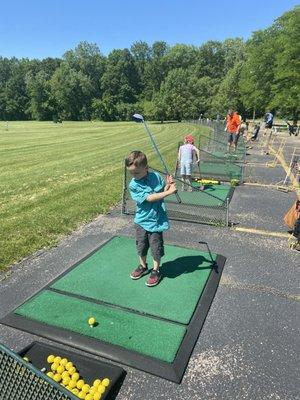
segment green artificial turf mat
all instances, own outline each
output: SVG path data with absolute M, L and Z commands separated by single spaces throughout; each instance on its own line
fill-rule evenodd
M 184 326 L 122 310 L 117 309 L 64 295 L 48 290 L 44 290 L 16 309 L 14 313 L 39 322 L 60 328 L 63 328 L 74 332 L 138 352 L 144 355 L 149 356 L 171 363 L 175 357 L 186 331 Z M 88 325 L 87 321 L 90 316 L 93 316 L 99 324 L 92 328 Z M 154 345 L 153 338 L 157 338 Z
M 218 163 L 202 162 L 200 166 L 200 174 L 210 175 L 213 179 L 214 175 L 214 174 L 219 175 L 228 175 L 233 177 L 237 177 L 241 175 L 241 167 L 237 165 L 230 163 Z
M 226 203 L 226 199 L 228 198 L 231 188 L 231 186 L 227 185 L 205 185 L 205 188 L 203 192 L 199 191 L 190 192 L 186 191 L 179 191 L 179 195 L 182 203 L 187 204 L 201 206 L 222 206 Z M 177 202 L 177 198 L 173 195 L 169 196 L 165 199 L 166 205 L 170 201 Z M 193 182 L 193 186 L 197 187 L 201 185 Z
M 161 271 L 163 276 L 162 282 L 158 286 L 150 288 L 145 285 L 148 275 L 138 280 L 132 280 L 129 276 L 133 269 L 137 267 L 138 262 L 135 244 L 135 240 L 127 237 L 118 236 L 111 240 L 65 275 L 52 284 L 53 288 L 124 307 L 184 324 L 188 324 L 207 281 L 212 268 L 212 264 L 209 253 L 170 245 L 166 245 Z M 150 268 L 152 263 L 150 255 L 148 260 Z M 213 260 L 217 259 L 214 253 Z

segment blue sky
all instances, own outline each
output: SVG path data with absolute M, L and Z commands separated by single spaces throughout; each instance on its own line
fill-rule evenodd
M 148 1 L 134 0 L 3 0 L 1 6 L 0 35 L 0 56 L 7 57 L 26 57 L 30 58 L 61 57 L 66 50 L 73 49 L 81 41 L 86 41 L 97 44 L 105 56 L 114 48 L 129 48 L 133 42 L 142 40 L 151 45 L 155 40 L 163 40 L 172 45 L 179 43 L 191 44 L 198 46 L 209 40 L 223 40 L 230 37 L 241 37 L 245 39 L 249 38 L 252 32 L 270 26 L 275 19 L 298 4 L 300 1 L 286 0 L 232 0 L 228 1 L 214 0 L 154 0 Z

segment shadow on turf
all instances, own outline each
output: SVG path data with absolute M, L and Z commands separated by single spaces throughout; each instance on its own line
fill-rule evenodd
M 161 268 L 162 278 L 175 278 L 182 274 L 191 273 L 197 270 L 213 269 L 213 265 L 203 266 L 200 265 L 204 262 L 210 261 L 209 259 L 202 256 L 186 256 L 184 257 L 180 257 L 174 260 L 163 263 Z

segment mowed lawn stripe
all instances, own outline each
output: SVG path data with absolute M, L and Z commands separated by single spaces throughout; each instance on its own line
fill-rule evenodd
M 141 124 L 128 123 L 76 122 L 65 122 L 61 125 L 48 122 L 9 122 L 7 131 L 0 125 L 0 216 L 1 220 L 0 231 L 0 268 L 5 267 L 46 246 L 54 245 L 60 236 L 69 233 L 81 224 L 90 221 L 99 213 L 104 213 L 113 205 L 117 204 L 121 199 L 124 165 L 124 158 L 129 151 L 139 149 L 146 152 L 151 166 L 161 169 L 161 165 Z M 165 123 L 161 124 L 150 123 L 149 127 L 155 135 L 159 147 L 164 156 L 171 171 L 173 172 L 177 150 L 177 143 L 188 133 L 199 134 L 199 127 L 188 124 Z

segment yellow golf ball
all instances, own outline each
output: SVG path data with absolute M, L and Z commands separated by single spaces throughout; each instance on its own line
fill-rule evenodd
M 85 384 L 84 380 L 81 379 L 77 381 L 77 385 L 76 385 L 78 389 L 80 389 L 81 391 L 81 389 L 84 385 Z
M 108 387 L 110 382 L 111 381 L 107 378 L 104 378 L 102 381 L 102 385 L 106 387 Z
M 29 358 L 27 357 L 23 357 L 23 360 L 27 362 L 29 362 Z
M 47 358 L 47 362 L 50 364 L 51 363 L 53 363 L 55 356 L 53 355 L 49 355 Z
M 76 372 L 71 375 L 71 379 L 76 382 L 78 381 L 80 376 L 78 375 L 80 374 Z
M 59 366 L 59 364 L 55 362 L 53 362 L 51 366 L 51 369 L 54 373 L 56 371 Z
M 96 321 L 94 317 L 90 317 L 88 320 L 88 324 L 91 326 L 95 326 L 93 325 L 97 322 Z
M 69 388 L 72 389 L 76 387 L 76 383 L 78 383 L 72 380 L 70 380 L 68 384 Z
M 61 365 L 65 366 L 68 362 L 67 358 L 63 358 L 62 360 L 61 358 L 60 365 Z
M 102 394 L 98 392 L 94 394 L 93 400 L 100 400 L 100 399 L 102 395 Z
M 84 384 L 81 390 L 86 393 L 88 393 L 90 389 L 90 385 L 86 384 Z
M 57 356 L 56 356 L 53 361 L 54 361 L 54 362 L 59 364 L 61 360 L 61 357 Z
M 79 392 L 80 391 L 76 388 L 75 388 L 73 389 L 72 390 L 72 394 L 73 392 L 76 396 Z
M 60 382 L 61 380 L 61 375 L 57 373 L 56 373 L 53 378 L 56 382 Z
M 66 378 L 71 378 L 69 372 L 67 371 L 63 371 L 62 373 L 62 377 L 63 379 Z
M 89 393 L 85 396 L 85 400 L 93 400 L 94 398 L 95 397 L 91 394 Z
M 58 365 L 57 370 L 57 372 L 61 374 L 65 371 L 65 367 L 62 365 Z
M 72 367 L 74 367 L 72 362 L 67 362 L 66 366 L 65 364 L 65 369 L 69 371 Z
M 94 387 L 98 387 L 101 383 L 101 380 L 100 379 L 96 379 L 95 381 L 94 379 L 93 385 Z
M 97 389 L 98 393 L 103 394 L 105 392 L 106 388 L 106 387 L 101 384 L 100 384 Z
M 73 365 L 72 367 L 68 369 L 69 374 L 71 375 L 75 373 L 76 371 L 76 369 Z
M 81 391 L 80 391 L 77 396 L 80 398 L 78 399 L 85 399 L 86 393 Z
M 50 371 L 49 372 L 48 371 L 46 375 L 51 378 L 53 379 L 54 375 L 54 373 Z
M 62 382 L 64 386 L 68 386 L 70 382 L 71 381 L 69 377 L 65 377 L 67 378 L 63 378 Z

